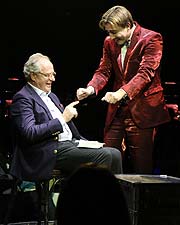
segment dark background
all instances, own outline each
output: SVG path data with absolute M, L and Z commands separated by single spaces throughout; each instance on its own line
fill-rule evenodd
M 25 62 L 31 54 L 38 52 L 48 55 L 51 59 L 57 73 L 57 77 L 52 90 L 57 94 L 65 105 L 74 100 L 77 87 L 84 87 L 91 77 L 99 62 L 102 52 L 103 41 L 106 34 L 98 28 L 98 23 L 101 16 L 106 10 L 115 5 L 125 5 L 131 12 L 134 19 L 142 26 L 159 32 L 163 35 L 164 41 L 164 49 L 162 63 L 162 72 L 161 74 L 162 82 L 174 82 L 178 84 L 180 82 L 179 71 L 179 62 L 178 53 L 180 48 L 179 39 L 179 14 L 180 6 L 174 1 L 126 1 L 104 0 L 80 1 L 66 0 L 45 0 L 41 1 L 35 0 L 28 1 L 16 0 L 7 0 L 1 3 L 0 12 L 0 34 L 1 38 L 0 61 L 0 96 L 2 116 L 1 129 L 5 135 L 8 133 L 9 126 L 5 118 L 4 123 L 4 99 L 10 99 L 14 92 L 18 90 L 23 84 L 23 66 Z M 104 121 L 105 120 L 106 104 L 101 102 L 98 97 L 88 105 L 79 110 L 79 116 L 75 121 L 82 133 L 89 139 L 96 139 L 102 141 Z M 1 143 L 7 144 L 6 138 L 1 136 Z M 20 81 L 10 81 L 9 78 L 17 77 Z M 107 91 L 104 89 L 101 94 Z
M 89 80 L 94 70 L 97 66 L 102 52 L 102 46 L 103 40 L 106 34 L 98 28 L 98 23 L 101 16 L 109 7 L 118 4 L 125 5 L 132 13 L 134 19 L 138 21 L 142 26 L 161 32 L 164 38 L 164 52 L 162 74 L 162 80 L 178 80 L 178 59 L 177 57 L 179 49 L 178 39 L 179 23 L 179 11 L 180 7 L 171 1 L 167 3 L 163 2 L 162 4 L 156 1 L 122 1 L 108 0 L 86 1 L 72 1 L 49 0 L 37 1 L 39 0 L 24 1 L 16 0 L 18 1 L 6 0 L 0 10 L 1 20 L 1 64 L 0 71 L 2 80 L 14 76 L 21 77 L 23 65 L 30 54 L 37 52 L 41 52 L 50 56 L 54 64 L 59 77 L 55 85 L 62 88 L 68 92 L 73 88 L 83 85 Z

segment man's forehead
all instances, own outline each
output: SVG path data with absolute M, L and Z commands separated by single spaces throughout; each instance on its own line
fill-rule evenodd
M 120 28 L 121 27 L 116 24 L 112 24 L 108 23 L 105 25 L 105 29 L 110 30 L 119 30 Z

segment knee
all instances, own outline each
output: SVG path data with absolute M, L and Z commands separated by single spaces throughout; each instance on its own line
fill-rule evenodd
M 112 154 L 115 158 L 119 158 L 122 159 L 122 156 L 121 151 L 116 148 L 110 148 L 110 150 Z
M 122 161 L 122 155 L 120 151 L 121 150 L 116 149 L 118 148 L 110 147 L 105 147 L 107 154 L 110 155 L 110 156 L 113 162 L 114 160 L 118 161 Z

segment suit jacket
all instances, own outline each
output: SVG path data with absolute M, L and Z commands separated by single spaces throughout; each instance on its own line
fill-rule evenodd
M 56 151 L 58 144 L 58 134 L 63 131 L 62 125 L 58 119 L 53 119 L 50 112 L 45 104 L 39 96 L 30 85 L 27 84 L 18 92 L 14 95 L 12 103 L 10 109 L 10 114 L 13 127 L 13 154 L 10 172 L 13 175 L 23 180 L 35 181 L 42 179 L 49 178 L 52 171 L 55 165 L 56 161 Z M 56 95 L 51 92 L 49 96 L 57 107 L 62 111 L 64 109 Z M 73 136 L 78 139 L 81 137 L 77 129 L 71 120 L 68 124 L 72 132 Z
M 138 127 L 145 128 L 154 127 L 158 125 L 169 121 L 170 117 L 164 100 L 163 90 L 160 79 L 160 65 L 162 56 L 163 42 L 161 34 L 154 31 L 143 28 L 135 21 L 136 26 L 124 60 L 124 67 L 121 66 L 120 59 L 121 47 L 117 45 L 115 41 L 108 36 L 104 39 L 103 54 L 98 68 L 95 72 L 92 79 L 88 84 L 94 87 L 96 94 L 108 83 L 109 79 L 113 77 L 113 92 L 121 88 L 126 91 L 130 100 L 128 104 L 131 113 L 134 121 Z M 105 128 L 105 132 L 107 131 L 114 117 L 119 106 L 119 103 L 115 104 L 109 104 L 108 107 Z

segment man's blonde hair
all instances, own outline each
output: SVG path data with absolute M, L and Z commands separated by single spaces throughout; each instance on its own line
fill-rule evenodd
M 124 6 L 115 6 L 111 8 L 103 14 L 101 19 L 99 23 L 99 27 L 104 30 L 107 23 L 111 24 L 112 26 L 116 26 L 124 28 L 128 26 L 129 23 L 132 28 L 134 22 L 131 14 Z

